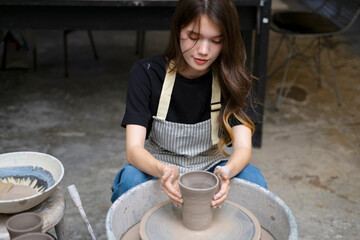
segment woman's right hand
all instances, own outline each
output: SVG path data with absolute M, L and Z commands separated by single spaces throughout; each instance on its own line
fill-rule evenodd
M 165 191 L 165 192 L 172 202 L 176 207 L 182 205 L 183 201 L 180 191 L 178 182 L 179 176 L 179 171 L 177 167 L 175 166 L 165 166 L 162 171 L 161 183 L 162 181 L 161 189 Z

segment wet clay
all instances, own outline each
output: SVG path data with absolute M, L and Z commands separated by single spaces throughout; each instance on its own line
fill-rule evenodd
M 140 235 L 140 222 L 134 225 L 130 228 L 127 231 L 122 237 L 121 240 L 141 240 Z
M 266 229 L 262 228 L 261 231 L 261 240 L 275 240 L 274 236 L 268 231 Z
M 179 186 L 181 193 L 184 202 L 182 206 L 182 221 L 185 227 L 192 230 L 205 230 L 212 224 L 213 220 L 213 212 L 214 210 L 211 206 L 211 202 L 215 193 L 218 189 L 219 181 L 216 175 L 212 173 L 205 171 L 192 171 L 184 174 L 180 176 L 179 181 Z
M 128 231 L 122 236 L 121 240 L 141 240 L 139 231 L 140 227 L 140 223 L 137 223 L 128 229 Z M 267 229 L 262 228 L 261 231 L 261 240 L 276 240 L 273 235 L 266 230 Z
M 13 200 L 27 197 L 32 196 L 38 193 L 36 190 L 31 187 L 24 185 L 18 184 L 14 184 L 12 188 L 0 198 L 0 200 Z
M 207 229 L 199 231 L 195 231 L 185 227 L 182 223 L 181 207 L 175 208 L 169 201 L 156 206 L 145 214 L 140 223 L 140 235 L 142 240 L 181 240 L 185 239 L 200 240 L 216 239 L 219 240 L 240 239 L 245 240 L 259 240 L 261 235 L 261 227 L 259 222 L 251 212 L 245 208 L 235 203 L 226 200 L 222 205 L 222 208 L 214 210 L 214 218 L 212 223 Z

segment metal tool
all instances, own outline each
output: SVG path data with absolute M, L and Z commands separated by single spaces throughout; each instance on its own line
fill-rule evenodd
M 67 187 L 70 195 L 77 208 L 78 208 L 81 215 L 87 228 L 92 240 L 96 240 L 96 237 L 90 224 L 85 213 L 84 208 L 83 210 L 81 199 L 79 194 L 75 186 L 76 185 L 71 185 Z

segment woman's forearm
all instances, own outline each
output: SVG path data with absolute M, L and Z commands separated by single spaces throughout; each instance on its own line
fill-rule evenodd
M 161 177 L 163 169 L 165 165 L 151 155 L 144 147 L 145 140 L 146 134 L 146 128 L 142 126 L 130 124 L 126 126 L 126 149 L 127 159 L 130 164 L 142 171 L 153 176 L 157 177 Z
M 163 167 L 167 166 L 152 156 L 144 147 L 140 146 L 133 146 L 128 148 L 127 149 L 127 159 L 130 164 L 142 171 L 156 177 L 160 178 L 162 175 Z
M 250 149 L 247 147 L 239 147 L 235 149 L 234 148 L 233 152 L 226 165 L 228 167 L 229 171 L 229 177 L 231 178 L 235 176 L 243 170 L 251 160 L 251 147 Z
M 230 178 L 234 177 L 235 176 L 243 170 L 250 161 L 251 159 L 252 144 L 251 143 L 251 130 L 247 127 L 244 125 L 238 125 L 232 128 L 234 137 L 233 144 L 233 151 L 226 165 L 228 168 Z

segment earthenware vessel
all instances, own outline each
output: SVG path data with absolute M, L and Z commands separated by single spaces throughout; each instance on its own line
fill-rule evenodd
M 8 153 L 0 154 L 0 180 L 6 183 L 13 183 L 14 187 L 9 192 L 13 196 L 9 199 L 0 199 L 0 213 L 11 214 L 23 212 L 41 203 L 53 193 L 57 190 L 57 186 L 64 176 L 64 168 L 61 162 L 56 158 L 48 154 L 36 152 L 12 152 Z M 22 195 L 24 192 L 20 189 L 25 189 L 27 188 L 26 192 L 32 189 L 34 193 L 26 196 Z M 22 196 L 14 197 L 14 193 L 21 193 Z
M 180 176 L 179 181 L 179 186 L 184 202 L 182 206 L 182 221 L 184 225 L 188 228 L 192 230 L 204 230 L 208 228 L 211 224 L 213 220 L 213 209 L 211 206 L 211 202 L 215 193 L 218 189 L 219 181 L 216 175 L 212 173 L 205 171 L 193 171 L 184 174 Z
M 53 240 L 53 238 L 49 235 L 45 233 L 27 233 L 29 234 L 22 235 L 13 239 L 14 240 Z
M 29 233 L 41 232 L 43 224 L 43 220 L 41 216 L 41 215 L 38 214 L 33 212 L 25 212 L 27 213 L 23 213 L 15 215 L 10 218 L 6 221 L 6 227 L 10 235 L 11 239 Z

